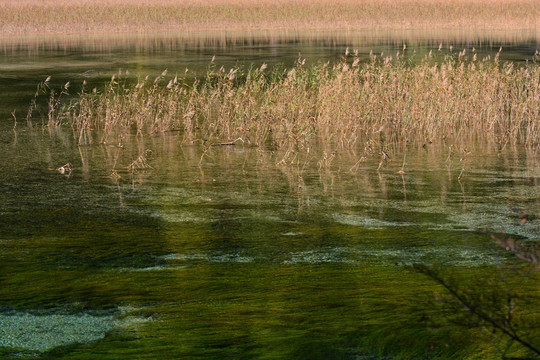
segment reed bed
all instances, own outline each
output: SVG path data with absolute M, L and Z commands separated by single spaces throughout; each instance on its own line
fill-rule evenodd
M 399 53 L 392 58 L 372 55 L 369 63 L 361 63 L 354 54 L 347 54 L 340 63 L 308 65 L 300 59 L 292 69 L 276 68 L 269 70 L 265 65 L 254 69 L 235 68 L 227 70 L 211 64 L 204 79 L 192 81 L 190 77 L 170 76 L 165 72 L 155 79 L 144 78 L 134 83 L 114 77 L 104 89 L 83 90 L 79 96 L 69 102 L 66 97 L 66 85 L 58 95 L 51 93 L 47 114 L 50 126 L 70 123 L 80 144 L 103 143 L 120 143 L 127 134 L 145 135 L 173 131 L 180 131 L 182 144 L 228 145 L 234 143 L 274 149 L 307 150 L 317 144 L 325 146 L 329 152 L 339 149 L 377 148 L 381 145 L 410 143 L 487 144 L 503 146 L 509 143 L 538 148 L 540 141 L 540 68 L 536 62 L 523 66 L 499 62 L 497 57 L 478 60 L 475 53 L 468 54 L 464 51 L 439 61 L 430 55 L 415 65 L 401 59 Z
M 325 0 L 177 0 L 154 1 L 118 0 L 43 0 L 39 1 L 23 0 L 5 0 L 0 3 L 0 34 L 87 33 L 168 31 L 235 30 L 287 29 L 397 29 L 456 28 L 490 30 L 536 29 L 540 16 L 540 7 L 537 0 L 339 0 L 335 1 Z

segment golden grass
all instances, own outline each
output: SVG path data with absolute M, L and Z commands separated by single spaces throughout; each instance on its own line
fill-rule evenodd
M 523 67 L 499 63 L 498 58 L 478 60 L 475 53 L 467 54 L 463 51 L 440 62 L 429 56 L 416 65 L 408 65 L 405 60 L 373 57 L 369 63 L 362 64 L 356 56 L 350 56 L 334 66 L 327 64 L 307 66 L 301 60 L 294 68 L 269 71 L 263 67 L 250 70 L 238 68 L 228 70 L 210 67 L 205 79 L 191 83 L 186 78 L 161 76 L 153 80 L 145 79 L 131 85 L 113 78 L 104 90 L 83 91 L 80 96 L 70 103 L 64 103 L 65 86 L 59 96 L 51 94 L 47 112 L 50 126 L 70 122 L 80 144 L 99 143 L 120 143 L 127 133 L 148 134 L 180 130 L 183 144 L 201 143 L 207 146 L 227 143 L 239 139 L 248 145 L 295 151 L 321 145 L 330 153 L 337 149 L 364 149 L 402 143 L 489 144 L 503 146 L 509 143 L 538 148 L 540 141 L 540 68 L 536 63 Z
M 313 29 L 371 29 L 422 29 L 431 28 L 495 30 L 537 29 L 540 17 L 540 6 L 537 0 L 337 0 L 205 0 L 167 0 L 158 2 L 147 0 L 42 0 L 38 2 L 30 0 L 5 0 L 0 3 L 0 34 L 89 33 L 173 31 L 292 29 L 300 30 Z

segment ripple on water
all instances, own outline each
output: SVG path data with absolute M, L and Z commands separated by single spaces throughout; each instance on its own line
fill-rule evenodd
M 364 216 L 351 214 L 334 214 L 334 220 L 339 223 L 345 225 L 360 226 L 369 229 L 381 229 L 389 227 L 404 226 L 408 226 L 412 224 L 404 222 L 393 222 L 370 218 Z
M 219 263 L 248 263 L 254 261 L 255 257 L 242 255 L 238 253 L 212 254 L 204 254 L 200 253 L 184 254 L 171 253 L 157 257 L 161 260 L 172 261 L 203 261 Z
M 282 262 L 287 265 L 298 264 L 315 264 L 336 263 L 349 264 L 372 263 L 391 265 L 411 265 L 415 263 L 450 263 L 454 266 L 476 266 L 499 263 L 503 260 L 495 253 L 489 253 L 464 249 L 459 250 L 454 248 L 437 246 L 439 247 L 416 249 L 394 249 L 390 248 L 378 249 L 367 249 L 359 247 L 333 247 L 314 249 L 290 253 L 288 258 Z
M 485 230 L 503 233 L 513 236 L 518 236 L 530 240 L 536 241 L 540 240 L 540 219 L 534 219 L 522 223 L 516 210 L 507 205 L 499 205 L 492 202 L 465 202 L 459 206 L 438 204 L 436 199 L 409 201 L 406 205 L 401 202 L 395 202 L 387 204 L 387 208 L 405 213 L 432 214 L 441 214 L 439 222 L 431 217 L 425 217 L 424 221 L 417 217 L 418 223 L 388 221 L 367 217 L 360 214 L 338 213 L 331 215 L 332 219 L 338 223 L 346 225 L 363 227 L 367 229 L 382 229 L 390 227 L 421 226 L 427 230 L 472 231 Z
M 329 264 L 333 263 L 350 264 L 375 263 L 385 265 L 410 265 L 416 263 L 447 263 L 456 266 L 467 266 L 471 267 L 484 265 L 501 263 L 505 260 L 496 249 L 492 252 L 443 246 L 437 243 L 437 246 L 430 247 L 401 249 L 395 248 L 384 248 L 376 249 L 353 246 L 349 247 L 325 247 L 309 249 L 283 254 L 277 262 L 276 259 L 264 254 L 249 255 L 241 253 L 223 253 L 219 254 L 205 253 L 180 254 L 174 253 L 164 255 L 157 258 L 170 262 L 170 265 L 163 265 L 158 269 L 144 269 L 147 270 L 172 270 L 184 267 L 178 266 L 176 262 L 211 263 L 235 263 L 239 264 L 256 263 L 280 263 L 285 265 L 306 264 Z

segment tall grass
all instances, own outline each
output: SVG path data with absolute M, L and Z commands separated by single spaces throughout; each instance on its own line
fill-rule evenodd
M 70 104 L 53 99 L 54 111 L 48 110 L 49 120 L 55 124 L 71 123 L 80 144 L 120 142 L 125 133 L 149 134 L 179 130 L 183 144 L 200 143 L 208 145 L 224 144 L 241 138 L 244 144 L 279 149 L 308 149 L 316 144 L 327 146 L 329 150 L 364 148 L 377 144 L 422 143 L 488 143 L 503 146 L 509 143 L 537 147 L 540 143 L 540 67 L 535 63 L 525 66 L 498 62 L 498 56 L 477 61 L 475 53 L 468 55 L 464 51 L 439 62 L 429 55 L 418 64 L 411 64 L 401 59 L 372 56 L 368 63 L 361 63 L 355 55 L 349 55 L 337 64 L 306 65 L 300 59 L 292 69 L 262 67 L 253 69 L 235 68 L 228 70 L 211 65 L 205 78 L 189 82 L 187 77 L 169 76 L 165 73 L 154 79 L 144 78 L 133 84 L 114 77 L 104 89 L 83 90 Z
M 536 0 L 352 0 L 302 0 L 298 1 L 286 0 L 186 0 L 146 1 L 126 0 L 43 0 L 39 1 L 23 0 L 5 0 L 0 3 L 0 34 L 21 33 L 27 34 L 88 32 L 109 33 L 113 31 L 127 31 L 132 32 L 164 30 L 183 31 L 196 31 L 212 29 L 224 30 L 299 29 L 396 29 L 454 28 L 502 30 L 519 29 L 536 29 L 540 16 L 540 6 Z

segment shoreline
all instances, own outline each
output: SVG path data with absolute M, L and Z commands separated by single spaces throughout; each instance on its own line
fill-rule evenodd
M 471 44 L 492 42 L 501 43 L 524 43 L 535 44 L 537 49 L 540 49 L 540 29 L 517 29 L 512 31 L 500 30 L 496 31 L 461 29 L 409 29 L 367 29 L 359 30 L 313 29 L 309 30 L 295 29 L 215 30 L 197 30 L 187 31 L 161 30 L 133 32 L 128 31 L 116 32 L 94 32 L 48 33 L 36 34 L 32 33 L 14 34 L 7 34 L 0 32 L 0 47 L 10 47 L 16 45 L 46 47 L 51 46 L 55 47 L 62 43 L 65 47 L 76 46 L 102 46 L 107 47 L 129 43 L 147 46 L 149 41 L 154 42 L 167 43 L 171 46 L 183 46 L 212 43 L 225 46 L 229 43 L 249 41 L 262 41 L 270 43 L 277 43 L 290 40 L 342 42 L 350 47 L 361 46 L 367 46 L 384 42 L 393 42 L 410 46 L 421 45 L 427 43 L 437 46 L 442 43 L 446 46 L 467 42 Z

